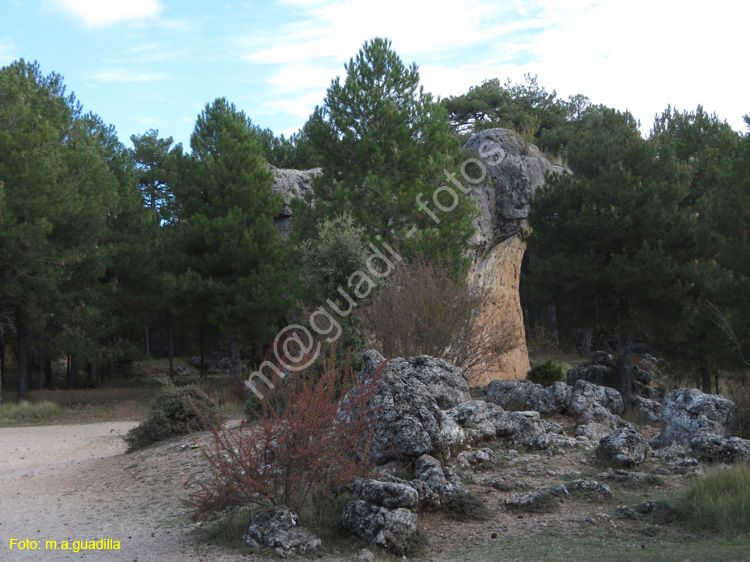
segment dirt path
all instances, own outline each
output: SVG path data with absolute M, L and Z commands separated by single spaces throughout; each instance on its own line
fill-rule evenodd
M 0 428 L 0 561 L 39 561 L 88 560 L 140 562 L 215 561 L 219 562 L 245 560 L 241 555 L 229 555 L 217 548 L 200 543 L 180 501 L 186 494 L 183 484 L 200 461 L 198 453 L 178 442 L 167 448 L 158 448 L 124 456 L 125 445 L 120 436 L 133 426 L 134 422 L 104 422 L 89 424 L 10 428 Z M 75 551 L 74 541 L 106 540 L 119 541 L 120 549 Z M 38 541 L 37 550 L 10 549 L 10 539 Z M 46 541 L 56 541 L 58 550 L 48 549 Z M 62 550 L 64 541 L 68 541 L 69 550 Z

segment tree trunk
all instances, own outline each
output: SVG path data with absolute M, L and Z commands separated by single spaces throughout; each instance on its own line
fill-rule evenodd
M 16 310 L 17 351 L 17 364 L 18 368 L 17 383 L 17 393 L 16 398 L 18 402 L 27 399 L 28 362 L 27 345 L 27 332 L 23 312 L 19 306 Z
M 623 306 L 618 314 L 620 359 L 619 363 L 620 369 L 620 390 L 626 410 L 630 408 L 632 397 L 630 354 L 630 336 L 629 332 L 627 307 Z
M 145 331 L 145 337 L 146 357 L 150 357 L 151 353 L 150 352 L 150 331 L 148 326 L 146 326 Z
M 95 362 L 87 362 L 87 379 L 90 384 L 95 384 L 97 379 L 97 367 Z
M 75 356 L 70 356 L 70 368 L 68 373 L 68 377 L 67 384 L 68 389 L 72 389 L 74 386 L 76 381 L 78 369 L 78 365 L 77 360 Z
M 48 389 L 53 389 L 54 385 L 52 377 L 52 360 L 50 357 L 46 357 L 44 361 L 45 384 Z
M 0 328 L 0 405 L 2 405 L 2 391 L 5 373 L 5 345 L 4 334 Z
M 205 349 L 204 329 L 202 325 L 199 329 L 199 337 L 200 359 L 200 380 L 204 381 L 207 375 L 207 365 Z
M 702 356 L 700 362 L 701 386 L 701 390 L 707 394 L 711 394 L 712 387 L 711 382 L 711 373 L 707 365 Z
M 548 305 L 547 312 L 547 316 L 548 336 L 551 344 L 558 347 L 560 342 L 559 337 L 558 324 L 555 303 Z
M 26 385 L 26 389 L 32 389 L 34 385 L 33 377 L 34 371 L 37 367 L 38 362 L 36 355 L 33 351 L 29 353 L 27 350 L 28 358 L 28 379 Z M 41 369 L 39 369 L 39 373 L 41 377 Z
M 715 382 L 715 394 L 719 395 L 720 394 L 719 389 L 719 376 L 717 372 L 714 376 Z
M 241 366 L 239 348 L 237 341 L 236 335 L 232 333 L 230 344 L 232 370 L 235 386 L 241 385 Z
M 170 380 L 174 380 L 174 367 L 173 363 L 174 355 L 173 332 L 173 324 L 172 315 L 170 312 L 169 317 L 169 322 L 168 331 L 169 329 L 168 337 L 169 341 L 168 342 L 169 347 L 168 351 L 169 357 L 169 376 Z

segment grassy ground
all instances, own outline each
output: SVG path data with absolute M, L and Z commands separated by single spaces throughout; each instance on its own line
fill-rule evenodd
M 59 410 L 39 416 L 4 414 L 16 409 L 15 400 L 15 373 L 6 373 L 0 410 L 0 427 L 23 425 L 34 425 L 140 420 L 147 416 L 155 392 L 162 386 L 158 379 L 165 377 L 167 372 L 167 361 L 152 359 L 129 366 L 127 371 L 114 374 L 111 380 L 105 383 L 100 382 L 89 388 L 28 390 L 28 402 L 40 411 L 45 401 L 59 406 Z M 193 368 L 190 375 L 180 376 L 175 380 L 176 384 L 198 383 L 216 399 L 223 413 L 232 418 L 241 416 L 244 400 L 235 396 L 232 387 L 232 377 L 230 373 L 209 374 L 200 384 L 198 374 Z M 186 361 L 177 361 L 178 365 L 187 365 Z

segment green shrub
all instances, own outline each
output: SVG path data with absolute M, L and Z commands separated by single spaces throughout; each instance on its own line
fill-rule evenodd
M 447 504 L 448 516 L 453 519 L 463 521 L 471 520 L 480 521 L 488 521 L 494 518 L 494 514 L 487 506 L 483 499 L 476 495 L 470 492 L 459 493 L 451 497 Z
M 713 531 L 726 536 L 734 536 L 750 532 L 750 467 L 743 465 L 735 465 L 729 469 L 715 468 L 707 469 L 705 477 L 694 480 L 682 499 L 678 501 L 677 508 L 690 525 L 696 529 Z
M 551 360 L 547 360 L 532 367 L 528 372 L 526 378 L 531 382 L 545 386 L 549 386 L 556 382 L 564 380 L 565 376 L 560 366 L 552 361 Z
M 60 415 L 61 411 L 60 406 L 53 402 L 46 400 L 38 403 L 32 403 L 27 401 L 23 401 L 19 403 L 11 403 L 0 405 L 0 420 L 5 421 L 17 421 L 24 422 L 29 421 L 46 420 Z
M 161 389 L 157 394 L 148 417 L 141 424 L 129 431 L 125 437 L 129 451 L 136 450 L 157 442 L 193 432 L 210 429 L 214 424 L 218 424 L 219 416 L 218 408 L 214 400 L 210 397 L 199 387 L 195 385 L 190 385 L 179 387 L 170 384 Z

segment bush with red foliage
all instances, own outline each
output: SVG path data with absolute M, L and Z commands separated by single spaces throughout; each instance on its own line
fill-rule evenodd
M 234 508 L 251 505 L 263 508 L 283 504 L 293 509 L 301 509 L 308 505 L 312 493 L 322 489 L 333 495 L 336 490 L 370 473 L 369 448 L 372 431 L 368 424 L 370 403 L 376 389 L 378 376 L 359 384 L 348 366 L 334 367 L 335 360 L 323 360 L 322 373 L 316 373 L 311 369 L 289 374 L 288 378 L 293 378 L 286 387 L 288 393 L 283 411 L 279 411 L 265 399 L 253 425 L 244 423 L 233 431 L 222 426 L 212 431 L 212 444 L 201 449 L 212 468 L 209 477 L 197 482 L 198 489 L 190 496 L 188 503 L 194 507 L 193 519 L 209 519 Z

